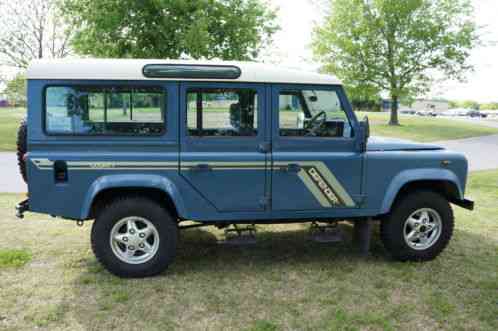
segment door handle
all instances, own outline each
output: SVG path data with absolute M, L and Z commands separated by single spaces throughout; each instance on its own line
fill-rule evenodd
M 269 153 L 271 150 L 271 143 L 267 142 L 263 142 L 258 145 L 258 152 L 261 153 Z
M 191 167 L 190 170 L 193 171 L 199 171 L 197 172 L 205 171 L 209 171 L 211 170 L 211 166 L 210 168 L 209 164 L 198 164 L 196 165 Z
M 295 163 L 291 163 L 286 166 L 281 168 L 281 170 L 288 172 L 296 173 L 300 172 L 302 168 L 301 167 L 300 165 Z

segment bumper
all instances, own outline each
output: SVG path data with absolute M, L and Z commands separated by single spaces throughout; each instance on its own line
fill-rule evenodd
M 464 199 L 462 200 L 458 200 L 452 201 L 454 204 L 466 209 L 470 210 L 474 210 L 474 201 L 468 199 Z
M 24 218 L 24 212 L 29 211 L 29 199 L 26 199 L 16 205 L 16 217 L 20 218 L 20 219 Z

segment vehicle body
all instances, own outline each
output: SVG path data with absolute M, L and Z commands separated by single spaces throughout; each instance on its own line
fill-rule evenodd
M 415 114 L 419 116 L 435 117 L 439 114 L 437 112 L 433 111 L 417 111 Z
M 481 112 L 478 110 L 471 110 L 467 113 L 467 117 L 468 116 L 472 118 L 487 118 L 488 115 L 485 113 Z
M 146 276 L 161 272 L 172 260 L 176 243 L 176 232 L 184 221 L 191 220 L 203 225 L 247 224 L 350 220 L 360 224 L 372 219 L 382 220 L 385 243 L 394 256 L 402 260 L 434 258 L 444 247 L 450 237 L 443 239 L 447 226 L 451 236 L 452 216 L 448 202 L 472 209 L 473 203 L 464 197 L 467 174 L 467 161 L 464 156 L 434 145 L 374 137 L 368 138 L 368 123 L 358 121 L 352 110 L 340 81 L 330 76 L 251 63 L 143 60 L 53 60 L 33 62 L 27 72 L 28 84 L 27 153 L 20 153 L 26 168 L 29 199 L 18 206 L 19 216 L 28 211 L 80 221 L 95 219 L 92 234 L 92 246 L 99 260 L 112 272 L 121 276 Z M 432 244 L 422 249 L 422 239 L 409 242 L 404 232 L 406 246 L 402 249 L 388 237 L 404 235 L 396 232 L 394 216 L 409 210 L 414 213 L 407 231 L 419 233 L 419 222 L 439 222 L 439 235 L 433 230 Z M 414 201 L 429 201 L 416 210 L 399 207 Z M 433 200 L 439 200 L 439 206 L 431 206 Z M 137 254 L 137 245 L 145 248 Z
M 410 115 L 414 115 L 418 112 L 416 110 L 412 109 L 404 109 L 406 110 L 401 110 L 400 112 L 401 114 Z

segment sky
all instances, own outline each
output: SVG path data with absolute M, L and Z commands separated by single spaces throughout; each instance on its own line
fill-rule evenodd
M 475 11 L 475 20 L 480 29 L 481 34 L 488 46 L 474 49 L 470 61 L 475 68 L 474 72 L 467 75 L 466 82 L 443 81 L 434 85 L 431 91 L 426 97 L 433 98 L 445 98 L 453 100 L 475 100 L 481 102 L 498 102 L 498 0 L 473 0 Z M 271 52 L 272 62 L 279 63 L 285 66 L 300 68 L 308 70 L 315 70 L 319 67 L 318 63 L 313 62 L 313 57 L 309 44 L 312 37 L 313 26 L 320 23 L 323 18 L 323 9 L 318 8 L 311 0 L 270 0 L 271 4 L 278 8 L 278 18 L 281 29 L 274 37 L 274 44 Z
M 423 97 L 434 98 L 444 98 L 452 100 L 474 100 L 480 102 L 498 102 L 498 85 L 496 81 L 498 77 L 498 0 L 472 0 L 475 8 L 475 20 L 480 29 L 481 34 L 487 45 L 486 47 L 480 47 L 473 50 L 470 61 L 475 67 L 474 72 L 468 74 L 466 82 L 443 81 L 434 85 L 430 93 Z M 274 44 L 262 55 L 266 62 L 270 62 L 284 66 L 314 71 L 319 69 L 319 63 L 314 62 L 310 46 L 313 28 L 323 20 L 324 10 L 316 5 L 316 1 L 310 0 L 268 0 L 273 7 L 278 9 L 278 21 L 281 28 L 274 36 Z M 5 72 L 7 68 L 0 68 Z

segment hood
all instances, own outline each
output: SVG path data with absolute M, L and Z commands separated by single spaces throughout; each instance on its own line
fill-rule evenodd
M 368 139 L 367 150 L 370 151 L 407 151 L 430 150 L 441 150 L 445 148 L 437 145 L 423 143 L 419 143 L 411 141 L 394 138 L 390 138 L 373 136 Z

